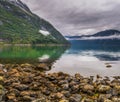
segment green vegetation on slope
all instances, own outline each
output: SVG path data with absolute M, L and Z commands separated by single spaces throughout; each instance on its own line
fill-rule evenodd
M 39 44 L 44 43 L 44 44 L 53 43 L 67 43 L 67 42 L 61 34 L 50 24 L 29 11 L 27 11 L 24 9 L 22 9 L 7 1 L 3 0 L 1 0 L 0 3 L 0 22 L 3 22 L 0 25 L 0 40 L 1 42 L 12 43 L 21 43 L 26 44 L 30 43 L 34 44 L 39 43 Z M 50 32 L 50 35 L 46 36 L 42 35 L 44 34 L 39 33 L 39 30 L 43 27 L 48 31 Z

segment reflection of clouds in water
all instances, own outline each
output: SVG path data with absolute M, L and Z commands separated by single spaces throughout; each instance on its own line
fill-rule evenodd
M 39 61 L 42 62 L 40 61 L 45 61 L 49 59 L 50 57 L 50 56 L 46 54 L 44 55 L 43 56 L 38 58 Z
M 90 56 L 99 55 L 105 55 L 113 57 L 120 57 L 120 52 L 112 52 L 100 51 L 83 51 L 79 53 L 82 55 L 92 55 Z
M 99 56 L 103 55 L 113 57 L 117 57 L 115 58 L 120 57 L 120 52 L 115 52 L 101 51 L 89 50 L 85 51 L 84 49 L 84 51 L 80 50 L 76 51 L 78 50 L 73 50 L 71 51 L 67 51 L 66 54 L 76 54 L 77 55 L 78 54 L 83 56 L 87 56 L 85 55 L 93 57 L 94 56 Z
M 55 62 L 57 63 L 54 63 L 52 70 L 48 72 L 57 72 L 62 71 L 70 74 L 74 74 L 78 72 L 79 73 L 82 75 L 88 76 L 100 74 L 100 75 L 105 76 L 107 75 L 108 76 L 120 75 L 119 71 L 120 61 L 114 61 L 116 62 L 112 61 L 113 62 L 109 61 L 111 62 L 105 61 L 101 61 L 95 57 L 85 56 L 78 55 L 72 54 L 64 54 L 60 59 Z M 112 68 L 107 69 L 105 63 L 110 63 L 112 66 Z
M 78 56 L 77 54 L 75 60 L 78 60 L 78 61 L 99 61 L 99 59 L 93 56 Z M 72 58 L 74 58 L 75 57 L 74 55 L 71 55 Z M 74 60 L 74 59 L 73 60 Z

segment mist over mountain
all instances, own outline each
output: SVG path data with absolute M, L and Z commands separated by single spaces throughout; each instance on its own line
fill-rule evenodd
M 109 39 L 120 39 L 120 31 L 112 29 L 109 30 L 101 31 L 95 34 L 89 35 L 75 36 L 67 36 L 65 37 L 69 40 L 96 40 Z
M 109 30 L 107 30 L 99 32 L 95 34 L 89 35 L 75 36 L 66 36 L 66 39 L 70 41 L 72 45 L 79 46 L 80 45 L 84 45 L 82 46 L 86 45 L 84 46 L 88 45 L 86 46 L 90 45 L 89 46 L 95 45 L 99 46 L 103 45 L 101 46 L 106 45 L 120 45 L 120 31 L 111 29 Z

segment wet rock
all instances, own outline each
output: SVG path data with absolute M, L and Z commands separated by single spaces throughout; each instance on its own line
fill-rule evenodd
M 76 79 L 81 79 L 82 76 L 78 73 L 76 73 L 75 76 Z
M 100 94 L 98 100 L 98 102 L 111 102 L 111 100 L 110 100 L 112 96 L 111 94 Z
M 53 76 L 51 76 L 47 78 L 51 81 L 54 81 L 56 78 Z
M 106 99 L 109 99 L 113 96 L 110 94 L 100 94 L 99 96 L 99 100 L 101 100 L 102 101 Z
M 0 85 L 0 89 L 3 89 L 3 87 L 4 86 Z
M 118 79 L 120 79 L 120 76 L 113 76 L 113 78 Z
M 112 99 L 113 102 L 120 102 L 120 98 L 114 97 Z
M 69 98 L 71 95 L 72 94 L 68 91 L 63 91 L 61 92 L 65 97 Z
M 115 88 L 117 91 L 120 91 L 120 85 L 116 85 Z
M 83 85 L 82 91 L 85 92 L 90 95 L 94 95 L 94 86 L 89 84 L 88 84 L 84 86 Z
M 81 102 L 97 102 L 89 98 L 85 97 L 84 97 Z
M 79 89 L 79 85 L 74 85 L 70 88 L 71 90 L 72 95 L 73 94 L 78 92 L 80 88 Z
M 20 77 L 21 76 L 18 70 L 16 69 L 11 69 L 8 74 L 11 76 L 18 77 Z
M 14 93 L 16 97 L 20 96 L 20 91 L 16 90 L 18 89 L 13 89 L 11 88 L 8 93 Z
M 57 83 L 60 85 L 64 84 L 68 84 L 68 81 L 66 80 L 61 80 Z
M 32 71 L 31 68 L 27 67 L 29 68 L 24 68 L 23 71 L 30 73 Z
M 63 90 L 69 90 L 69 84 L 64 84 L 62 85 L 61 85 Z
M 88 90 L 93 91 L 94 90 L 94 86 L 89 84 L 88 84 L 83 87 L 83 91 L 87 92 Z
M 118 94 L 118 92 L 114 89 L 111 90 L 111 95 L 113 96 L 117 96 Z
M 28 90 L 30 88 L 28 86 L 23 84 L 17 84 L 19 83 L 13 85 L 15 86 L 12 86 L 20 91 Z
M 32 84 L 31 82 L 30 89 L 30 90 L 34 90 L 35 91 L 39 90 L 39 87 L 41 85 L 37 82 L 33 82 Z
M 4 83 L 4 79 L 1 75 L 0 77 L 0 84 L 3 84 Z
M 109 99 L 104 99 L 104 102 L 113 102 Z
M 43 94 L 48 95 L 50 95 L 51 92 L 49 90 L 45 89 L 42 90 Z
M 24 68 L 25 67 L 32 67 L 32 65 L 27 63 L 19 65 Z
M 35 69 L 38 70 L 49 70 L 50 69 L 48 65 L 44 63 L 39 63 L 41 64 L 37 65 Z
M 109 68 L 110 68 L 112 67 L 113 66 L 108 63 L 106 63 L 106 67 Z
M 74 95 L 69 98 L 69 102 L 80 102 L 81 98 L 82 99 L 81 95 L 77 94 Z
M 28 91 L 23 91 L 19 94 L 22 96 L 30 96 L 30 92 Z
M 2 64 L 0 64 L 0 69 L 3 69 L 4 65 Z
M 69 100 L 68 100 L 63 99 L 63 100 L 58 101 L 60 102 L 69 102 Z
M 64 95 L 62 93 L 58 92 L 59 93 L 56 93 L 55 97 L 59 99 L 61 99 Z
M 102 78 L 101 76 L 97 74 L 96 77 L 97 79 Z
M 21 83 L 24 84 L 31 84 L 29 83 L 33 82 L 33 78 L 31 77 L 25 77 L 27 78 L 23 78 Z
M 34 102 L 50 102 L 52 101 L 48 101 L 45 97 L 42 97 L 42 98 L 31 101 Z
M 105 92 L 110 91 L 111 87 L 107 85 L 99 85 L 97 88 L 98 92 L 100 92 L 107 93 Z
M 15 78 L 10 78 L 9 80 L 9 77 L 7 81 L 5 78 L 4 82 L 4 86 L 7 87 L 15 85 L 12 83 L 19 83 L 19 80 L 18 79 L 14 77 Z
M 90 76 L 90 81 L 93 82 L 94 78 L 94 76 Z
M 0 69 L 0 76 L 4 76 L 5 72 L 4 71 Z
M 30 102 L 34 99 L 29 96 L 26 95 L 22 97 L 21 100 L 25 102 Z
M 120 95 L 120 85 L 116 85 L 115 87 L 116 93 Z
M 16 97 L 14 93 L 9 93 L 11 94 L 7 94 L 7 98 L 10 100 L 16 99 Z
M 83 78 L 83 79 L 79 81 L 82 83 L 86 83 L 86 84 L 90 82 L 90 79 L 88 78 Z

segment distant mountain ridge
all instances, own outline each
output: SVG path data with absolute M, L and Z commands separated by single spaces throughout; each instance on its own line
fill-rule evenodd
M 79 45 L 86 46 L 96 46 L 94 45 L 99 46 L 103 46 L 112 45 L 110 46 L 114 45 L 117 46 L 115 45 L 120 45 L 120 31 L 116 30 L 104 30 L 106 31 L 102 31 L 92 35 L 88 35 L 76 36 L 67 36 L 66 39 L 69 40 L 72 45 L 77 46 L 81 46 Z
M 90 39 L 95 38 L 100 39 L 101 37 L 101 39 L 106 37 L 107 40 L 107 38 L 110 39 L 114 38 L 113 39 L 118 37 L 116 36 L 120 36 L 120 31 L 112 29 L 109 30 L 107 30 L 96 33 L 97 34 L 88 35 L 74 36 L 66 36 L 66 38 L 71 39 L 82 39 L 87 38 L 85 39 L 89 38 L 88 39 L 92 38 Z
M 45 44 L 51 43 L 60 44 L 68 44 L 68 41 L 63 37 L 61 33 L 57 30 L 48 22 L 42 18 L 38 17 L 37 15 L 33 14 L 27 6 L 27 5 L 22 2 L 23 1 L 17 0 L 0 0 L 0 44 L 1 42 L 12 43 L 22 43 Z M 47 36 L 46 34 L 47 32 Z

